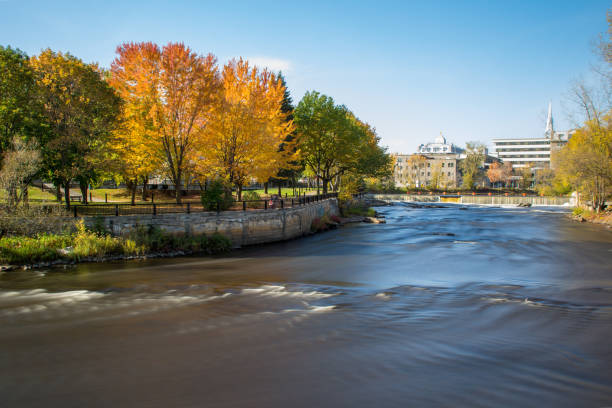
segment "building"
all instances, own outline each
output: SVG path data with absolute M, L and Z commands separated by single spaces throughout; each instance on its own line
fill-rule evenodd
M 393 174 L 395 185 L 399 187 L 422 188 L 426 187 L 443 188 L 453 188 L 457 186 L 457 166 L 458 154 L 438 154 L 426 155 L 417 153 L 415 154 L 394 154 L 395 162 L 394 172 Z
M 394 174 L 393 172 L 395 185 L 399 187 L 404 187 L 421 188 L 425 187 L 444 188 L 455 188 L 458 184 L 458 180 L 457 165 L 460 154 L 465 151 L 451 143 L 447 143 L 445 137 L 441 134 L 435 138 L 433 143 L 422 144 L 418 146 L 416 154 L 394 154 L 395 162 Z
M 435 139 L 433 143 L 422 144 L 417 148 L 417 153 L 422 154 L 439 154 L 462 153 L 464 150 L 460 148 L 451 143 L 450 145 L 440 131 L 440 135 Z
M 551 152 L 559 149 L 565 145 L 574 132 L 572 131 L 555 131 L 553 126 L 552 107 L 550 103 L 549 105 L 546 128 L 543 137 L 537 138 L 527 138 L 495 139 L 492 141 L 494 146 L 496 156 L 504 162 L 510 162 L 516 168 L 524 167 L 528 164 L 535 168 L 546 168 L 550 167 Z

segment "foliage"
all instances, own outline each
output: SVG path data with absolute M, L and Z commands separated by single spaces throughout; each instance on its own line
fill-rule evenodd
M 169 234 L 157 227 L 153 226 L 147 227 L 139 226 L 132 231 L 129 237 L 137 246 L 142 247 L 151 252 L 166 252 L 179 250 L 197 253 L 203 253 L 214 254 L 226 252 L 231 248 L 231 241 L 226 237 L 219 233 L 215 233 L 208 237 L 204 234 L 200 235 L 175 235 Z
M 169 234 L 158 228 L 137 227 L 126 237 L 114 237 L 88 230 L 82 221 L 76 224 L 76 232 L 72 233 L 54 234 L 45 233 L 30 237 L 26 236 L 9 236 L 0 238 L 0 262 L 11 264 L 27 264 L 60 260 L 80 260 L 91 257 L 98 258 L 115 255 L 140 255 L 152 252 L 187 251 L 189 252 L 215 254 L 225 252 L 231 249 L 231 241 L 223 235 L 216 233 L 208 237 L 204 235 L 194 236 L 176 236 Z
M 466 158 L 462 160 L 459 164 L 463 179 L 463 188 L 471 189 L 475 187 L 480 171 L 485 159 L 485 148 L 484 144 L 477 142 L 468 142 L 466 145 Z
M 211 121 L 206 133 L 207 137 L 205 147 L 200 153 L 203 160 L 196 162 L 196 170 L 199 174 L 225 177 L 230 184 L 240 188 L 252 178 L 264 183 L 271 177 L 277 174 L 280 169 L 290 167 L 289 162 L 295 160 L 295 154 L 288 137 L 293 130 L 293 123 L 287 120 L 287 114 L 282 109 L 286 89 L 278 78 L 266 70 L 260 71 L 243 59 L 229 61 L 223 68 L 221 83 L 220 102 L 213 111 Z
M 259 193 L 253 190 L 249 190 L 251 191 L 247 191 L 243 192 L 242 197 L 243 200 L 248 201 L 252 201 L 261 200 L 261 197 Z
M 117 136 L 122 143 L 131 147 L 124 156 L 127 161 L 127 168 L 123 170 L 133 176 L 148 172 L 160 162 L 175 186 L 176 202 L 180 204 L 183 178 L 193 162 L 199 159 L 201 148 L 206 145 L 203 141 L 204 132 L 210 121 L 211 112 L 216 105 L 219 94 L 219 80 L 215 57 L 210 53 L 206 57 L 198 55 L 181 43 L 170 43 L 162 48 L 150 42 L 126 43 L 117 48 L 118 57 L 111 64 L 111 82 L 126 101 L 125 118 L 127 122 L 126 128 Z M 146 157 L 152 158 L 153 163 L 147 163 Z
M 314 218 L 311 224 L 311 232 L 317 232 L 324 231 L 328 229 L 332 223 L 327 215 L 323 215 L 322 217 L 318 217 Z
M 73 227 L 73 218 L 68 218 L 67 214 L 63 208 L 57 205 L 44 206 L 38 205 L 32 205 L 28 206 L 21 206 L 16 208 L 0 207 L 0 236 L 13 235 L 32 237 L 42 234 L 59 233 L 69 232 Z
M 508 162 L 501 164 L 497 162 L 493 162 L 490 166 L 486 173 L 486 175 L 490 182 L 494 185 L 502 183 L 507 183 L 512 175 L 513 171 L 512 164 Z
M 600 211 L 604 206 L 606 200 L 612 193 L 612 122 L 609 114 L 601 118 L 588 121 L 583 128 L 578 129 L 565 147 L 558 153 L 558 167 L 559 175 L 573 185 L 578 191 L 589 199 L 593 210 Z
M 201 193 L 201 201 L 204 208 L 210 211 L 215 211 L 218 209 L 222 211 L 230 208 L 234 201 L 231 193 L 231 189 L 220 179 L 216 179 L 209 184 L 206 190 Z
M 30 66 L 28 56 L 23 52 L 17 49 L 0 46 L 0 154 L 8 150 L 16 137 L 36 138 L 44 126 L 40 117 L 40 106 L 37 102 L 37 96 L 38 90 L 33 71 Z
M 106 151 L 105 147 L 116 124 L 120 109 L 121 100 L 105 81 L 97 65 L 86 64 L 76 57 L 47 49 L 37 56 L 31 58 L 31 63 L 39 89 L 39 101 L 44 108 L 43 113 L 51 133 L 41 141 L 42 154 L 47 173 L 56 185 L 62 185 L 65 191 L 66 205 L 70 207 L 69 192 L 70 182 L 74 179 L 78 179 L 86 185 L 93 181 L 97 176 L 102 158 Z
M 7 209 L 14 209 L 21 203 L 27 203 L 28 197 L 28 188 L 34 177 L 38 174 L 41 164 L 41 155 L 34 142 L 27 143 L 15 135 L 12 145 L 12 148 L 4 153 L 0 175 L 0 188 L 6 190 L 7 194 Z
M 384 149 L 378 145 L 379 139 L 374 129 L 354 116 L 345 106 L 335 104 L 332 98 L 315 92 L 307 92 L 294 111 L 294 118 L 296 125 L 298 137 L 298 144 L 305 164 L 314 175 L 323 182 L 323 193 L 327 192 L 329 182 L 338 176 L 350 172 L 364 176 L 380 176 L 391 175 L 391 159 Z

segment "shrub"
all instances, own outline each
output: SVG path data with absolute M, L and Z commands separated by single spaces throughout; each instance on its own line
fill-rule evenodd
M 242 194 L 242 200 L 247 201 L 252 201 L 261 200 L 261 196 L 255 191 L 250 190 L 248 191 L 244 191 Z
M 330 215 L 330 220 L 336 223 L 340 223 L 341 222 L 340 217 L 336 216 L 337 215 L 332 215 L 331 217 Z
M 201 200 L 203 207 L 209 211 L 216 211 L 218 208 L 223 211 L 231 207 L 234 201 L 232 196 L 231 189 L 220 180 L 213 180 L 208 186 L 206 190 L 201 193 Z
M 29 205 L 31 206 L 11 209 L 4 206 L 0 208 L 0 236 L 9 235 L 35 237 L 42 234 L 61 233 L 68 233 L 74 229 L 74 218 L 69 217 L 69 215 L 61 206 L 57 205 L 42 206 L 40 205 Z
M 328 229 L 329 229 L 330 221 L 328 216 L 326 215 L 325 215 L 321 217 L 314 218 L 311 225 L 311 231 L 314 232 L 324 231 Z

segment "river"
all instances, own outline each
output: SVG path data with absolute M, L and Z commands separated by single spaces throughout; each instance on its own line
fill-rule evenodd
M 246 248 L 225 257 L 197 257 L 80 265 L 63 269 L 16 271 L 0 275 L 0 394 L 2 407 L 492 407 L 612 407 L 612 232 L 602 227 L 576 223 L 563 217 L 561 210 L 448 206 L 444 208 L 409 208 L 399 204 L 377 209 L 387 217 L 387 225 L 357 224 L 290 242 Z

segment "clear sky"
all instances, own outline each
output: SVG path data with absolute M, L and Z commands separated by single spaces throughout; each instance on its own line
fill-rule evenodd
M 473 139 L 487 143 L 495 137 L 541 137 L 545 126 L 543 113 L 552 99 L 556 129 L 570 127 L 563 104 L 572 81 L 587 73 L 595 58 L 592 49 L 597 36 L 607 30 L 606 13 L 612 4 L 608 1 L 591 0 L 555 1 L 407 1 L 237 1 L 136 1 L 58 1 L 0 0 L 0 44 L 19 48 L 32 55 L 44 48 L 70 52 L 86 61 L 110 66 L 117 44 L 129 41 L 153 41 L 161 45 L 171 41 L 182 41 L 199 53 L 214 53 L 222 64 L 233 57 L 242 56 L 274 69 L 282 69 L 295 102 L 308 90 L 317 90 L 348 106 L 357 116 L 373 125 L 391 151 L 410 153 L 421 143 L 431 141 L 442 131 L 449 141 L 461 145 Z

